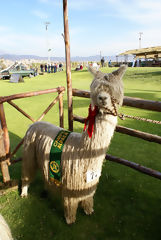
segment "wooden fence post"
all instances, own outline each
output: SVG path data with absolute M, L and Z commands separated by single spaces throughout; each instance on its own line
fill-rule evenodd
M 4 111 L 3 104 L 0 104 L 0 165 L 2 173 L 3 178 L 3 182 L 5 183 L 10 182 L 10 178 L 8 166 L 9 160 L 9 158 L 10 147 L 9 136 L 6 121 Z
M 63 0 L 63 7 L 64 25 L 64 39 L 65 45 L 66 63 L 66 69 L 67 87 L 68 105 L 68 122 L 69 130 L 72 131 L 73 131 L 73 114 L 72 97 L 72 88 L 71 71 L 70 54 L 70 47 L 69 34 L 68 17 L 68 13 L 67 0 Z

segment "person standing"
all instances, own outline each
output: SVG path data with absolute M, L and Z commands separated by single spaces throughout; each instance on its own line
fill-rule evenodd
M 50 73 L 50 72 L 51 67 L 49 63 L 48 65 L 48 73 Z
M 45 64 L 45 72 L 47 72 L 47 64 Z
M 52 63 L 51 66 L 51 73 L 53 73 L 54 67 Z
M 58 72 L 57 71 L 57 66 L 55 62 L 54 67 L 54 73 Z
M 111 64 L 111 60 L 109 60 L 108 65 L 109 67 L 113 66 Z
M 104 67 L 104 64 L 105 60 L 103 56 L 101 59 L 101 67 Z
M 62 65 L 63 67 L 62 63 L 59 63 L 59 71 L 62 71 Z
M 44 67 L 42 63 L 40 66 L 41 73 L 42 72 L 43 74 L 43 69 Z

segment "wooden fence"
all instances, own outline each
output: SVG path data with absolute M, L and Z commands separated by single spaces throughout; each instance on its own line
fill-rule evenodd
M 51 109 L 55 104 L 55 103 L 59 101 L 59 121 L 60 127 L 64 127 L 63 105 L 63 96 L 65 89 L 64 87 L 57 87 L 59 88 L 54 88 L 45 90 L 30 92 L 17 94 L 8 96 L 0 97 L 0 165 L 4 183 L 10 182 L 10 176 L 9 172 L 8 165 L 13 164 L 21 160 L 21 158 L 12 160 L 13 155 L 18 151 L 23 142 L 23 138 L 21 141 L 15 148 L 12 152 L 10 146 L 10 142 L 5 113 L 4 107 L 4 103 L 8 103 L 9 104 L 17 110 L 27 118 L 33 122 L 39 121 L 43 119 L 43 118 Z M 39 117 L 38 119 L 35 119 L 13 102 L 13 100 L 30 97 L 41 95 L 43 94 L 56 93 L 57 91 L 58 95 L 47 107 Z
M 59 100 L 59 112 L 60 126 L 64 128 L 63 115 L 63 94 L 66 88 L 62 87 L 50 89 L 40 91 L 24 93 L 12 95 L 10 96 L 0 97 L 0 123 L 1 121 L 0 128 L 0 164 L 3 178 L 3 182 L 5 183 L 10 181 L 10 177 L 8 167 L 8 165 L 15 163 L 21 160 L 21 158 L 12 160 L 13 155 L 18 151 L 23 142 L 23 138 L 21 141 L 15 148 L 15 149 L 11 151 L 10 146 L 10 142 L 5 115 L 4 108 L 3 104 L 6 102 L 12 106 L 16 109 L 22 114 L 33 122 L 40 121 L 55 104 Z M 34 119 L 23 110 L 14 103 L 13 100 L 45 94 L 49 93 L 53 93 L 58 92 L 58 95 L 43 112 L 38 119 Z M 136 98 L 124 97 L 123 105 L 139 108 L 151 110 L 161 112 L 161 102 L 155 101 L 144 100 Z M 107 154 L 106 157 L 108 160 L 122 164 L 141 172 L 159 179 L 161 179 L 161 173 L 155 170 L 145 167 L 133 162 L 113 156 Z M 125 134 L 143 139 L 147 141 L 154 142 L 161 145 L 161 136 L 156 136 L 158 135 L 151 134 L 137 130 L 118 125 L 115 131 Z M 90 92 L 76 89 L 72 89 L 72 95 L 77 97 L 90 98 Z M 84 124 L 85 119 L 79 116 L 73 114 L 71 121 L 77 121 Z M 72 126 L 73 122 L 68 125 Z
M 132 107 L 150 110 L 154 111 L 161 112 L 161 102 L 157 101 L 153 101 L 140 99 L 138 98 L 124 97 L 123 104 L 124 105 Z M 156 178 L 161 179 L 161 173 L 155 170 L 148 168 L 127 160 L 113 156 L 107 154 L 105 159 L 127 166 L 136 170 L 143 173 Z M 158 135 L 151 134 L 137 130 L 118 125 L 116 128 L 116 131 L 125 134 L 143 139 L 147 141 L 154 142 L 160 144 L 161 144 L 161 136 L 156 136 Z M 73 96 L 75 96 L 85 98 L 90 98 L 90 92 L 76 89 L 72 89 Z M 83 118 L 79 116 L 73 114 L 73 121 L 77 121 L 81 123 L 85 123 L 85 118 Z

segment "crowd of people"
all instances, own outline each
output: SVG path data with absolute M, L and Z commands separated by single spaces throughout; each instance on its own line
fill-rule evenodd
M 40 72 L 42 73 L 46 72 L 44 73 L 55 73 L 59 71 L 59 72 L 63 71 L 63 65 L 60 61 L 60 63 L 42 64 L 40 64 Z M 88 67 L 88 64 L 92 66 L 98 70 L 101 67 L 105 67 L 105 59 L 106 58 L 102 57 L 100 63 L 100 65 L 98 62 L 94 62 L 88 63 L 86 67 Z M 81 63 L 82 64 L 77 64 L 76 69 L 75 67 L 75 71 L 78 71 L 83 70 L 83 64 Z M 108 63 L 108 66 L 111 67 L 111 59 Z
M 56 73 L 58 71 L 63 71 L 63 64 L 61 63 L 58 64 L 56 63 L 53 64 L 53 63 L 49 64 L 41 64 L 40 66 L 40 70 L 43 74 L 43 72 L 50 73 Z

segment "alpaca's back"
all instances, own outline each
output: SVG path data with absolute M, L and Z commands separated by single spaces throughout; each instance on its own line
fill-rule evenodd
M 55 138 L 57 134 L 60 130 L 61 128 L 55 126 L 47 122 L 36 122 L 29 127 L 24 138 L 23 154 L 22 169 L 22 177 L 23 181 L 27 181 L 31 182 L 33 179 L 35 175 L 37 168 L 43 169 L 43 174 L 47 182 L 48 180 L 48 170 L 49 156 L 52 143 Z

